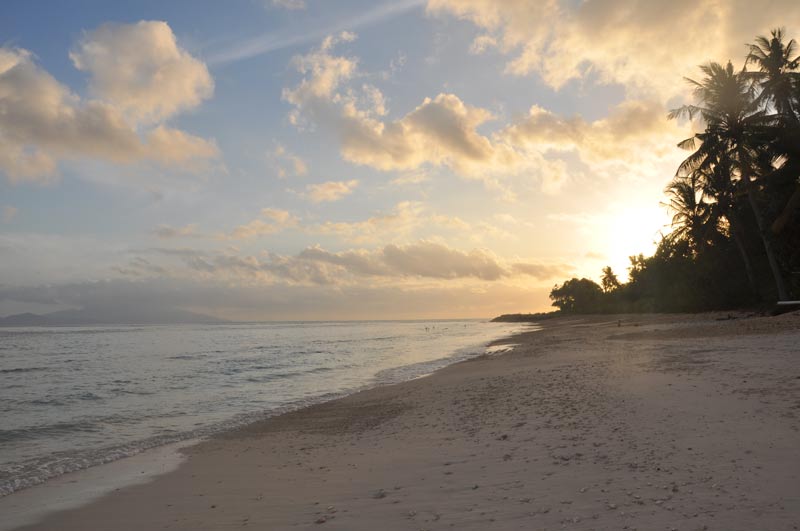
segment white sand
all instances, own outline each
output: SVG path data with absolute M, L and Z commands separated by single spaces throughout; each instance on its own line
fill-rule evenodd
M 423 379 L 369 391 L 266 421 L 194 446 L 185 464 L 147 484 L 124 488 L 83 507 L 51 515 L 30 530 L 278 529 L 389 530 L 491 529 L 788 530 L 800 528 L 800 313 L 780 317 L 717 321 L 718 316 L 642 316 L 608 317 L 548 320 L 543 330 L 510 340 L 521 344 L 509 353 L 454 365 Z

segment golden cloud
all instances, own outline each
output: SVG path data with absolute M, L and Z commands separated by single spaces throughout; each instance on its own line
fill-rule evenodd
M 477 39 L 472 51 L 487 49 L 483 44 L 495 42 L 500 49 L 511 56 L 506 68 L 508 72 L 519 75 L 537 73 L 552 87 L 559 88 L 569 81 L 595 72 L 603 82 L 624 84 L 631 93 L 670 96 L 685 92 L 679 79 L 694 72 L 696 65 L 713 60 L 741 59 L 746 52 L 744 45 L 759 34 L 765 34 L 776 25 L 792 24 L 792 31 L 800 30 L 800 3 L 793 0 L 780 0 L 755 4 L 745 0 L 598 0 L 587 2 L 508 0 L 427 0 L 428 13 L 449 14 L 468 21 L 487 32 Z
M 312 184 L 307 186 L 305 195 L 312 203 L 330 202 L 337 201 L 351 194 L 359 184 L 359 180 L 350 180 L 346 181 L 329 181 L 317 184 Z
M 213 94 L 214 84 L 205 64 L 178 46 L 175 36 L 167 23 L 160 21 L 141 21 L 132 25 L 105 24 L 87 34 L 69 55 L 75 67 L 91 75 L 89 87 L 95 97 L 109 103 L 132 117 L 135 122 L 158 122 L 184 110 L 195 107 Z
M 146 67 L 153 54 L 147 49 L 143 50 L 144 59 L 131 63 L 128 55 L 90 62 L 99 93 L 108 98 L 83 100 L 37 65 L 30 52 L 21 49 L 0 47 L 0 140 L 0 168 L 12 182 L 30 181 L 43 183 L 54 180 L 60 159 L 92 158 L 120 164 L 144 161 L 152 161 L 165 166 L 192 169 L 197 161 L 215 158 L 219 155 L 216 145 L 212 142 L 161 124 L 145 124 L 136 120 L 146 114 L 150 119 L 159 118 L 196 104 L 199 100 L 190 98 L 181 100 L 171 80 L 186 74 L 185 69 L 172 72 L 170 62 L 155 62 L 149 71 Z M 137 79 L 127 78 L 134 85 L 125 90 L 109 88 L 104 79 L 126 64 L 136 72 Z M 108 41 L 119 31 L 122 42 L 130 35 L 131 26 L 109 26 L 103 28 L 101 34 Z M 159 79 L 166 79 L 162 103 L 154 104 Z M 90 34 L 81 46 L 97 54 Z M 158 34 L 163 37 L 165 31 L 171 32 L 166 24 L 158 23 Z M 186 60 L 187 54 L 181 51 L 180 57 Z M 167 42 L 174 45 L 174 37 Z

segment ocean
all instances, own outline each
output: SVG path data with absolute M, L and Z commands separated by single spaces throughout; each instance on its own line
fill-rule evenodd
M 210 325 L 61 327 L 0 329 L 0 497 L 66 473 L 127 457 L 157 446 L 204 436 L 369 387 L 417 378 L 449 364 L 485 353 L 487 342 L 521 330 L 525 325 L 469 320 L 423 321 L 299 322 Z

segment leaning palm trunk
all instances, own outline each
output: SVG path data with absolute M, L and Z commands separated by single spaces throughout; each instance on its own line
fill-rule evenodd
M 773 277 L 776 285 L 779 300 L 788 300 L 789 298 L 787 289 L 780 270 L 766 225 L 755 198 L 755 194 L 752 183 L 747 194 L 750 205 L 754 215 L 765 250 Z
M 781 214 L 773 223 L 770 230 L 775 234 L 777 234 L 781 232 L 789 221 L 797 208 L 800 207 L 800 184 L 798 184 L 793 194 L 785 206 Z
M 742 259 L 751 292 L 758 299 L 760 296 L 751 261 L 743 242 L 740 230 L 741 225 L 738 216 L 732 210 L 726 214 L 731 225 L 731 233 L 738 251 Z
M 765 250 L 776 287 L 778 295 L 778 300 L 783 301 L 789 299 L 788 293 L 771 241 L 771 237 L 760 209 L 755 196 L 756 190 L 756 185 L 751 177 L 751 168 L 748 164 L 748 157 L 746 152 L 739 146 L 739 156 L 741 175 L 747 186 L 747 195 L 749 203 L 756 221 L 760 236 Z

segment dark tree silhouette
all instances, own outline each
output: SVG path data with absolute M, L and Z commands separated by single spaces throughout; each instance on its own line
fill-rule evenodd
M 661 239 L 653 256 L 631 255 L 628 282 L 621 285 L 609 266 L 603 269 L 600 286 L 588 279 L 574 278 L 551 290 L 553 305 L 565 312 L 592 312 L 698 311 L 739 307 L 761 301 L 785 300 L 800 295 L 800 118 L 800 59 L 795 41 L 787 38 L 778 28 L 769 37 L 759 36 L 748 48 L 744 69 L 737 70 L 730 61 L 724 64 L 713 62 L 700 66 L 703 77 L 698 80 L 687 79 L 693 89 L 695 103 L 671 110 L 668 118 L 699 119 L 704 130 L 677 144 L 692 153 L 683 161 L 665 191 L 672 216 L 672 232 Z
M 688 80 L 694 87 L 694 95 L 700 105 L 686 105 L 670 112 L 669 118 L 700 116 L 706 124 L 706 130 L 680 143 L 680 147 L 696 149 L 682 164 L 679 170 L 688 173 L 696 170 L 709 171 L 717 160 L 731 170 L 732 179 L 740 181 L 745 191 L 762 240 L 779 299 L 787 300 L 788 293 L 776 255 L 757 196 L 759 179 L 762 175 L 763 160 L 769 157 L 764 139 L 776 122 L 775 117 L 767 113 L 759 102 L 745 76 L 735 71 L 731 61 L 725 66 L 713 62 L 700 67 L 705 76 L 702 81 Z
M 614 291 L 620 288 L 621 284 L 610 266 L 607 266 L 602 269 L 601 285 L 602 289 L 605 293 L 609 293 Z

